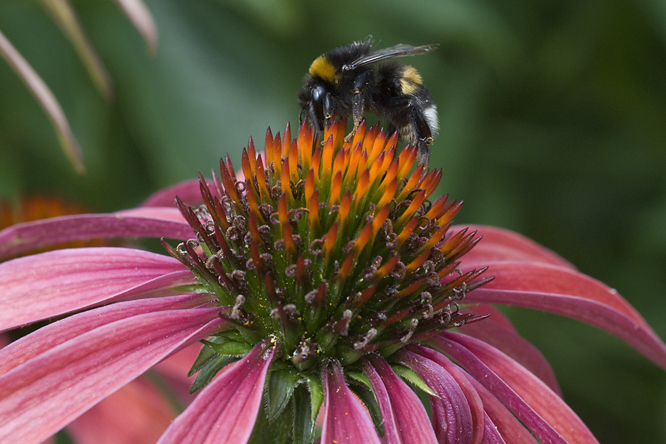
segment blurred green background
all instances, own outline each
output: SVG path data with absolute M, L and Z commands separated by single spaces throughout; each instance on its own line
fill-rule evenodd
M 115 82 L 115 101 L 107 103 L 97 92 L 67 40 L 35 1 L 1 0 L 0 28 L 45 80 L 60 101 L 85 154 L 87 176 L 77 177 L 61 152 L 49 122 L 28 91 L 5 62 L 0 60 L 0 199 L 35 193 L 60 195 L 102 212 L 135 206 L 155 190 L 212 169 L 227 151 L 237 166 L 250 134 L 262 145 L 267 126 L 282 132 L 287 121 L 298 123 L 297 93 L 311 60 L 327 50 L 373 35 L 379 45 L 441 43 L 438 52 L 408 60 L 421 72 L 439 107 L 442 128 L 433 148 L 431 167 L 444 168 L 440 191 L 467 201 L 456 222 L 491 224 L 515 230 L 560 253 L 585 272 L 614 287 L 641 312 L 662 338 L 666 338 L 666 4 L 663 0 L 530 1 L 526 0 L 335 1 L 277 0 L 174 0 L 146 1 L 159 29 L 158 57 L 150 58 L 138 33 L 111 0 L 73 0 L 84 27 Z M 526 310 L 510 309 L 518 329 L 545 353 L 559 378 L 566 399 L 603 443 L 666 443 L 666 374 L 614 337 L 572 320 Z

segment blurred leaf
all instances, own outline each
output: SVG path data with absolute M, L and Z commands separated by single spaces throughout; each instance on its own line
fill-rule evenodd
M 510 26 L 492 2 L 465 0 L 432 0 L 406 3 L 400 0 L 374 0 L 368 3 L 369 9 L 375 9 L 377 14 L 392 20 L 416 24 L 422 32 L 430 34 L 434 40 L 426 42 L 418 42 L 414 44 L 430 43 L 453 44 L 471 48 L 484 56 L 499 71 L 508 72 L 518 56 L 522 55 L 523 49 Z
M 251 18 L 259 21 L 262 25 L 267 27 L 275 33 L 285 36 L 294 36 L 302 29 L 304 16 L 303 10 L 301 4 L 298 0 L 217 0 L 220 2 L 233 9 L 238 11 Z

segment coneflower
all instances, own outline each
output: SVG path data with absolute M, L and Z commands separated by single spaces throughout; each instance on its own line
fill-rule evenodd
M 553 311 L 585 321 L 614 333 L 665 369 L 666 347 L 641 318 L 615 291 L 580 273 L 557 255 L 518 235 L 491 227 L 465 228 L 450 226 L 462 203 L 432 196 L 441 177 L 441 170 L 428 171 L 414 165 L 417 151 L 409 146 L 397 153 L 397 137 L 363 125 L 349 142 L 344 142 L 346 125 L 343 120 L 330 126 L 321 145 L 305 122 L 293 141 L 289 125 L 282 137 L 267 132 L 264 155 L 257 153 L 251 139 L 243 154 L 241 168 L 237 172 L 227 156 L 211 179 L 179 185 L 176 203 L 182 217 L 159 205 L 172 190 L 160 193 L 139 209 L 108 215 L 72 216 L 10 227 L 0 233 L 0 255 L 13 254 L 51 242 L 102 236 L 163 236 L 184 241 L 174 246 L 163 242 L 172 258 L 131 248 L 82 248 L 43 253 L 0 263 L 0 328 L 6 330 L 52 316 L 69 314 L 0 350 L 0 436 L 3 442 L 41 442 L 101 400 L 166 357 L 200 339 L 205 343 L 190 372 L 197 375 L 192 390 L 198 396 L 164 433 L 160 443 L 320 442 L 325 443 L 491 443 L 514 442 L 591 443 L 597 440 L 561 398 L 555 379 L 545 359 L 513 330 L 509 321 L 488 303 L 503 303 Z M 194 186 L 200 190 L 200 205 L 191 206 Z M 321 413 L 323 424 L 319 432 L 315 421 Z

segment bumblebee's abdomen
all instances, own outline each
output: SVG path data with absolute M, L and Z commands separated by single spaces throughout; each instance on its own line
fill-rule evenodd
M 404 66 L 404 69 L 401 74 L 399 80 L 401 91 L 402 94 L 409 95 L 415 92 L 418 88 L 423 88 L 423 84 L 422 79 L 419 73 L 413 67 L 409 66 Z

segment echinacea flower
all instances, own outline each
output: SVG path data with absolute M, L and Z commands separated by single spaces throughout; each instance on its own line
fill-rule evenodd
M 159 443 L 314 442 L 317 416 L 322 415 L 320 443 L 565 443 L 595 443 L 591 432 L 561 398 L 555 377 L 542 355 L 516 333 L 508 320 L 490 304 L 509 304 L 560 313 L 606 329 L 666 370 L 666 347 L 635 310 L 613 290 L 579 272 L 559 256 L 514 233 L 490 227 L 463 228 L 450 225 L 462 203 L 432 196 L 442 173 L 413 166 L 417 151 L 409 146 L 397 154 L 396 137 L 362 125 L 351 140 L 344 142 L 345 121 L 327 128 L 322 146 L 305 122 L 292 142 L 289 126 L 282 138 L 267 132 L 264 155 L 258 155 L 250 139 L 239 176 L 227 157 L 209 182 L 203 178 L 160 193 L 138 209 L 113 214 L 72 216 L 18 225 L 0 232 L 0 257 L 56 242 L 98 236 L 160 236 L 184 241 L 176 246 L 163 242 L 172 257 L 129 248 L 87 248 L 53 251 L 0 263 L 0 329 L 6 330 L 51 317 L 61 318 L 0 350 L 0 441 L 33 443 L 43 440 L 166 357 L 201 339 L 205 345 L 191 368 L 197 398 L 168 426 Z M 166 204 L 176 193 L 179 214 Z M 195 189 L 204 204 L 192 207 L 183 202 L 196 203 Z M 419 394 L 430 401 L 427 410 Z

